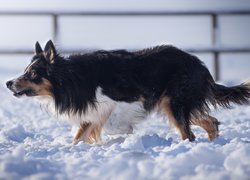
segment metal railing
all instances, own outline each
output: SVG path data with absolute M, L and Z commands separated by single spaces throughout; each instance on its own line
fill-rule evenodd
M 217 45 L 218 37 L 217 33 L 218 25 L 218 16 L 223 15 L 250 15 L 250 10 L 216 10 L 212 11 L 154 11 L 121 11 L 123 12 L 117 11 L 100 11 L 96 12 L 90 11 L 89 12 L 85 11 L 67 11 L 63 12 L 57 11 L 56 12 L 50 11 L 30 11 L 26 12 L 22 11 L 1 11 L 0 16 L 4 15 L 5 16 L 17 16 L 22 15 L 35 16 L 33 15 L 40 16 L 51 16 L 53 20 L 53 28 L 52 37 L 55 42 L 59 41 L 58 40 L 58 31 L 59 33 L 58 18 L 60 16 L 199 16 L 204 15 L 211 16 L 212 25 L 211 29 L 212 33 L 212 43 L 211 47 L 205 48 L 187 48 L 183 50 L 193 53 L 213 53 L 214 69 L 214 76 L 215 80 L 220 80 L 220 68 L 219 57 L 220 53 L 243 53 L 245 52 L 250 53 L 250 47 L 218 47 Z M 19 48 L 21 49 L 0 49 L 0 54 L 26 54 L 33 53 L 33 49 L 25 49 Z M 77 53 L 82 52 L 82 49 L 64 49 L 60 52 L 65 53 L 73 53 L 71 52 Z

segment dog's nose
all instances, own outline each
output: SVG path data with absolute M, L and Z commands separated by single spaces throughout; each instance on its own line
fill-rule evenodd
M 9 88 L 13 85 L 13 81 L 7 81 L 6 84 L 7 88 Z

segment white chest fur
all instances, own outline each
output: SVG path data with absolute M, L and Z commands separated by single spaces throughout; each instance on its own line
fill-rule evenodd
M 56 115 L 58 118 L 63 119 L 68 119 L 73 123 L 78 126 L 79 126 L 85 123 L 98 124 L 102 123 L 103 124 L 104 124 L 106 120 L 110 115 L 113 110 L 116 106 L 117 102 L 114 101 L 108 97 L 103 94 L 102 95 L 102 90 L 99 86 L 96 91 L 96 106 L 94 107 L 90 106 L 89 105 L 85 113 L 80 116 L 79 115 L 71 114 L 70 117 L 68 115 L 64 114 L 57 114 L 55 110 L 54 100 L 51 97 L 47 96 L 39 97 L 37 98 L 51 113 Z

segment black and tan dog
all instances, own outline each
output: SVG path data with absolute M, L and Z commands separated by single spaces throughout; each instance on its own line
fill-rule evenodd
M 66 58 L 58 54 L 52 41 L 48 41 L 44 50 L 36 42 L 35 54 L 23 75 L 13 80 L 7 82 L 7 87 L 13 92 L 15 96 L 47 96 L 52 98 L 54 103 L 55 108 L 58 114 L 66 114 L 71 118 L 76 118 L 79 125 L 79 129 L 75 137 L 75 142 L 82 140 L 86 142 L 92 142 L 99 139 L 102 127 L 112 112 L 117 103 L 122 102 L 132 103 L 135 102 L 141 102 L 146 113 L 155 110 L 164 113 L 180 132 L 182 139 L 196 140 L 190 128 L 191 125 L 197 125 L 203 128 L 208 134 L 209 139 L 212 140 L 218 136 L 218 127 L 219 123 L 216 118 L 209 116 L 209 105 L 216 107 L 218 105 L 229 107 L 230 103 L 243 104 L 248 104 L 250 96 L 250 88 L 249 84 L 242 84 L 238 86 L 230 87 L 226 87 L 222 85 L 216 84 L 208 70 L 198 58 L 171 46 L 160 46 L 133 52 L 129 52 L 125 50 L 103 51 L 99 51 L 78 55 L 72 55 Z

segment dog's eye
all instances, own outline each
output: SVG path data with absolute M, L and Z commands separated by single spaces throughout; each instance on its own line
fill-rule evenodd
M 31 71 L 31 74 L 30 75 L 32 79 L 36 78 L 37 75 L 35 71 Z

